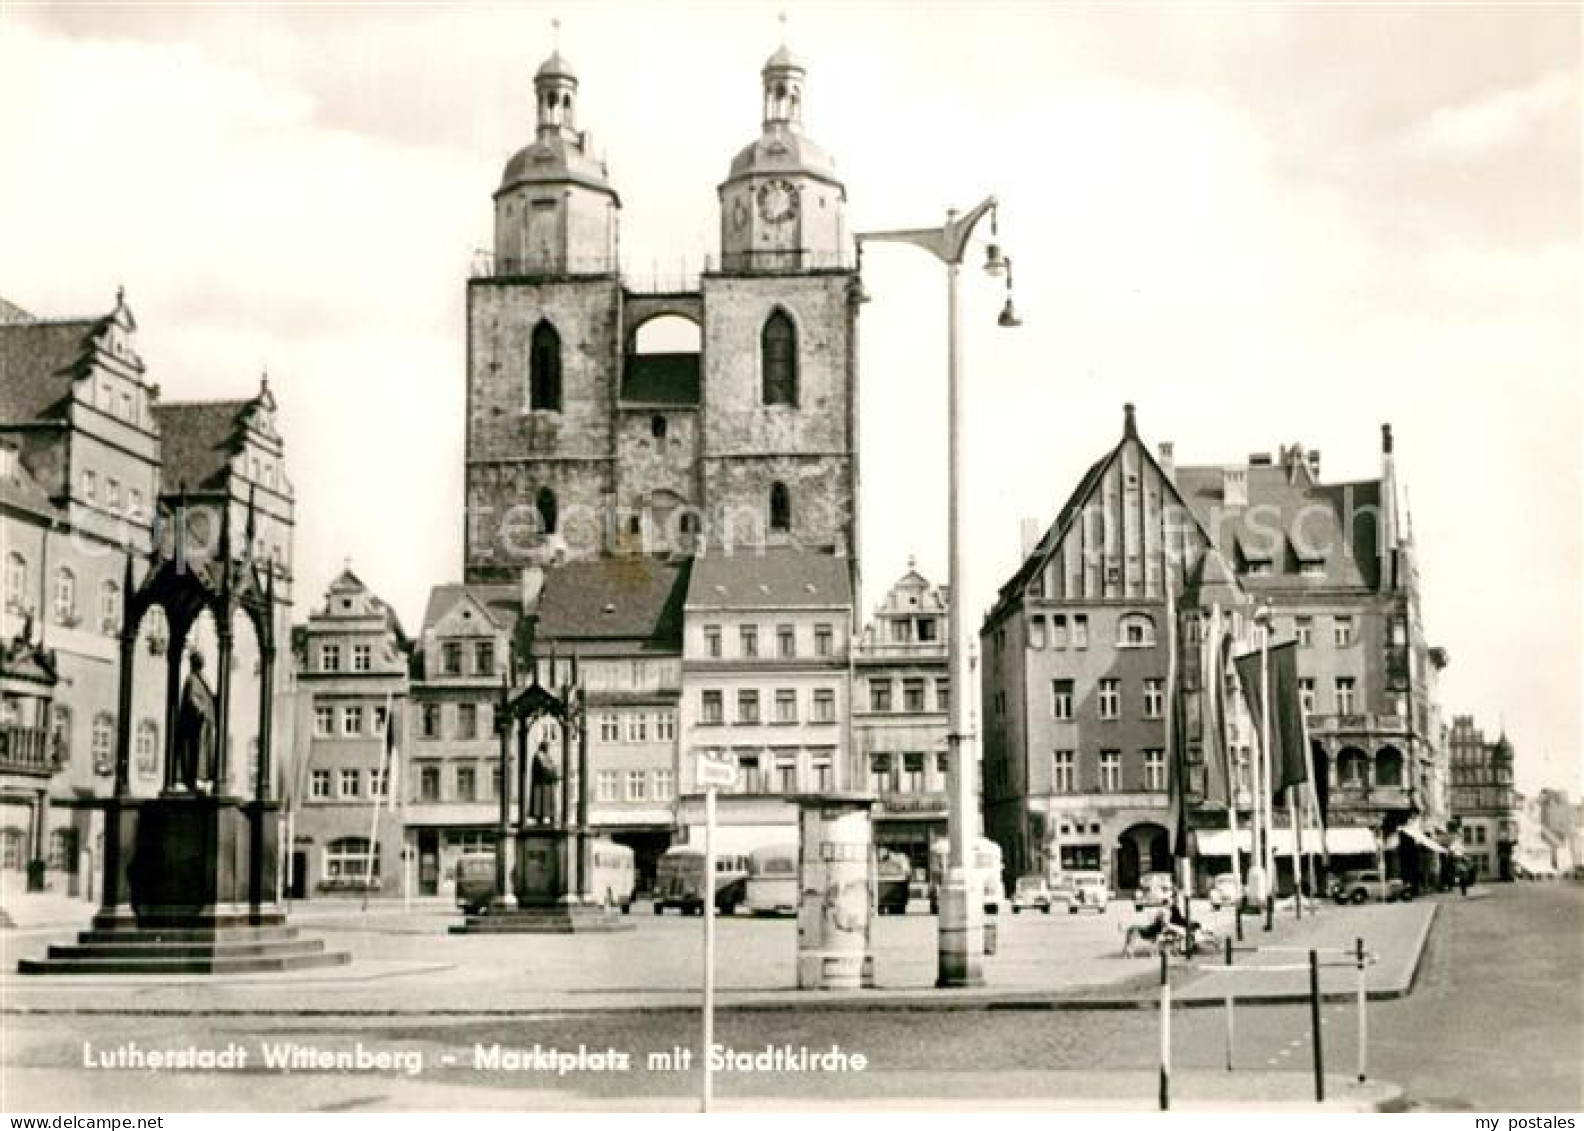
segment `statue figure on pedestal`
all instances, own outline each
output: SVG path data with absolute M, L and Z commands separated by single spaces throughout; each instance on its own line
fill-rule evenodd
M 204 656 L 195 651 L 190 658 L 190 672 L 184 686 L 177 716 L 174 750 L 178 772 L 178 783 L 193 793 L 207 793 L 214 787 L 215 758 L 216 712 L 213 694 L 203 677 Z
M 559 777 L 555 763 L 550 754 L 548 743 L 542 742 L 536 751 L 530 764 L 528 804 L 529 817 L 535 824 L 544 825 L 554 824 L 556 816 L 556 787 Z

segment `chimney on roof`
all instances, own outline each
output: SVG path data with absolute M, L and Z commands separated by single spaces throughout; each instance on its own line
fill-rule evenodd
M 1136 439 L 1138 435 L 1137 431 L 1135 407 L 1132 403 L 1125 403 L 1124 408 L 1124 437 Z
M 1037 518 L 1025 516 L 1020 521 L 1021 557 L 1024 561 L 1032 556 L 1039 543 L 1040 532 Z
M 1167 480 L 1175 483 L 1174 441 L 1161 441 L 1158 445 L 1158 462 Z
M 1310 449 L 1306 453 L 1306 457 L 1311 475 L 1312 479 L 1318 483 L 1321 477 L 1321 453 L 1317 450 Z
M 1273 466 L 1273 458 L 1268 452 L 1257 452 L 1249 454 L 1248 461 L 1249 467 L 1268 467 Z
M 1244 507 L 1248 505 L 1248 468 L 1238 467 L 1228 467 L 1223 469 L 1223 486 L 1222 497 L 1223 505 L 1230 507 Z

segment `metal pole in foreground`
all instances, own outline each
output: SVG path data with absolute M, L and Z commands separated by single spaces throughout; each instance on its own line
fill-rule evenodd
M 1325 1099 L 1324 1068 L 1321 1023 L 1321 1004 L 1319 978 L 1319 960 L 1317 950 L 1308 951 L 1310 978 L 1310 1004 L 1314 1077 L 1316 1103 L 1323 1103 Z
M 715 853 L 714 840 L 716 805 L 716 788 L 708 785 L 705 791 L 706 822 L 705 827 L 703 895 L 704 936 L 703 1007 L 703 1050 L 701 1110 L 706 1113 L 711 1110 L 713 1085 L 711 1058 L 713 1042 L 714 974 Z
M 1169 981 L 1169 958 L 1163 949 L 1160 954 L 1160 1046 L 1159 1069 L 1159 1110 L 1166 1111 L 1170 1109 L 1171 1024 L 1171 989 Z
M 1234 1065 L 1235 1031 L 1234 1012 L 1234 990 L 1232 977 L 1228 975 L 1225 996 L 1225 1065 L 1228 1072 L 1233 1071 Z M 1225 965 L 1230 968 L 1233 964 L 1233 940 L 1227 938 L 1224 947 Z
M 1356 939 L 1357 989 L 1358 1063 L 1357 1074 L 1358 1082 L 1362 1084 L 1366 1081 L 1367 1064 L 1367 1017 L 1366 956 L 1364 946 L 1364 941 L 1361 937 Z

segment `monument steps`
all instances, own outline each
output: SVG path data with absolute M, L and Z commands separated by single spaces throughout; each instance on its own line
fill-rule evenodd
M 580 906 L 575 905 L 520 908 L 510 911 L 466 915 L 464 924 L 454 924 L 449 928 L 451 934 L 553 934 L 606 933 L 633 930 L 633 925 L 630 919 L 597 906 Z
M 290 940 L 221 940 L 202 942 L 174 942 L 164 941 L 80 943 L 50 945 L 47 957 L 67 960 L 129 959 L 156 958 L 214 958 L 288 956 L 322 953 L 325 949 L 322 941 L 313 939 Z
M 19 973 L 51 975 L 90 974 L 141 975 L 267 973 L 296 971 L 345 965 L 350 962 L 350 954 L 317 949 L 311 953 L 278 953 L 229 957 L 219 956 L 170 957 L 151 954 L 115 958 L 55 957 L 20 960 Z

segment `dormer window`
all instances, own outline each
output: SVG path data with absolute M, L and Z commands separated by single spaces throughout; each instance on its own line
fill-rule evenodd
M 1123 648 L 1138 648 L 1153 647 L 1155 643 L 1155 628 L 1153 620 L 1145 613 L 1128 613 L 1119 618 L 1118 627 L 1117 646 Z

